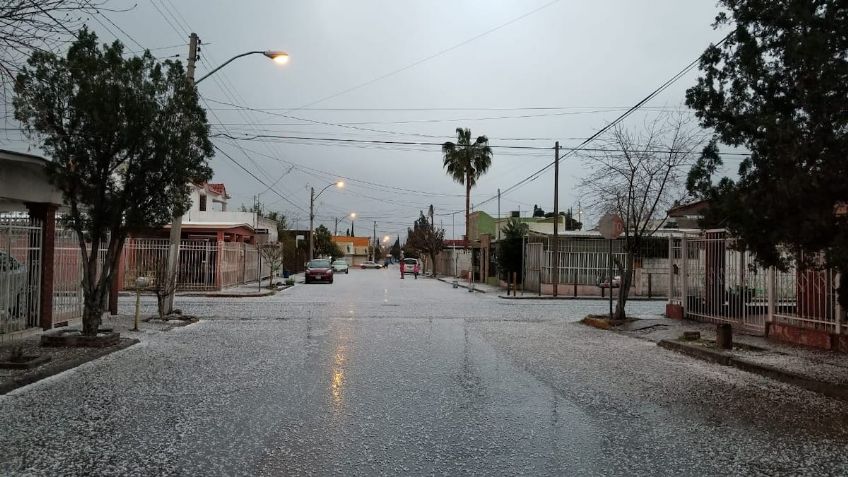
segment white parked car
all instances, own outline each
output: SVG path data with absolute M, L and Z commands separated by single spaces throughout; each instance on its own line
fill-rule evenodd
M 413 258 L 404 258 L 402 261 L 404 274 L 412 274 L 416 276 L 420 273 L 421 269 L 421 263 L 419 259 Z
M 5 252 L 0 251 L 0 315 L 13 311 L 19 304 L 19 295 L 26 285 L 27 271 L 25 267 L 17 260 Z
M 344 260 L 337 260 L 333 261 L 331 265 L 334 272 L 338 273 L 342 273 L 349 274 L 349 267 L 348 263 Z

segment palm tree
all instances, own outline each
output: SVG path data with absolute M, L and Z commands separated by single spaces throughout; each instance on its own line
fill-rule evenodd
M 466 186 L 466 240 L 469 232 L 470 196 L 471 189 L 477 181 L 491 167 L 492 152 L 486 136 L 478 136 L 474 142 L 471 141 L 471 133 L 469 129 L 457 128 L 457 143 L 445 142 L 442 147 L 443 157 L 443 164 L 447 173 L 457 182 Z

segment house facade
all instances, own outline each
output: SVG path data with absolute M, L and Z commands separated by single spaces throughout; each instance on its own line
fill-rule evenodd
M 341 249 L 344 254 L 343 259 L 347 262 L 349 266 L 358 266 L 369 259 L 369 255 L 370 237 L 332 236 L 332 241 Z

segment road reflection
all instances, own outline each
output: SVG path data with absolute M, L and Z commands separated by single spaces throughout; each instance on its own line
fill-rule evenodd
M 343 344 L 338 344 L 335 350 L 333 368 L 330 387 L 333 404 L 335 409 L 338 410 L 344 403 L 345 367 L 347 356 L 347 347 Z

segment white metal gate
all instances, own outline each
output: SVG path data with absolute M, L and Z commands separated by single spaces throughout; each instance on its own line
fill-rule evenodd
M 2 214 L 0 218 L 0 333 L 8 333 L 39 326 L 42 229 L 40 222 L 22 214 Z
M 741 329 L 754 334 L 764 334 L 769 308 L 767 283 L 768 271 L 758 266 L 750 253 L 738 250 L 736 240 L 727 237 L 725 231 L 712 231 L 699 238 L 689 237 L 682 239 L 682 248 L 683 280 L 681 293 L 687 316 L 704 321 L 733 324 Z
M 544 243 L 527 243 L 525 249 L 525 268 L 523 284 L 525 290 L 540 293 L 541 291 L 541 286 L 542 264 L 544 252 Z

